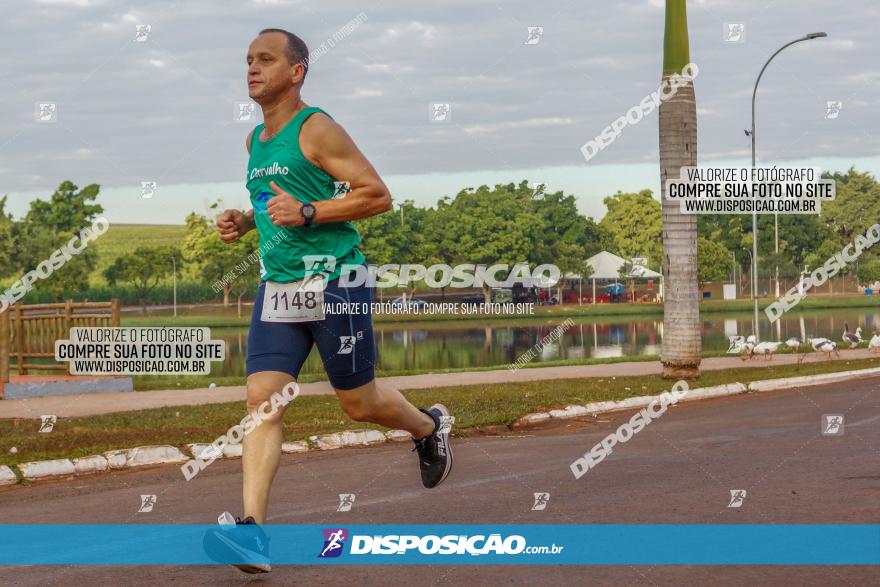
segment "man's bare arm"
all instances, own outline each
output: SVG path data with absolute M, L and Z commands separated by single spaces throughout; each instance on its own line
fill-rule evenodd
M 220 239 L 225 243 L 230 244 L 236 242 L 249 231 L 256 228 L 253 209 L 244 212 L 236 209 L 230 209 L 223 212 L 217 217 L 216 224 L 218 228 Z M 246 140 L 246 146 L 249 153 L 250 151 L 251 139 L 253 135 L 253 131 L 250 132 Z
M 301 145 L 306 156 L 332 176 L 341 181 L 347 181 L 351 190 L 344 198 L 319 201 L 314 204 L 316 209 L 315 222 L 321 223 L 347 221 L 373 216 L 392 209 L 392 199 L 389 191 L 372 165 L 357 147 L 352 139 L 338 123 L 326 116 L 318 114 L 313 116 L 303 125 Z
M 245 227 L 247 228 L 247 231 L 251 230 L 256 229 L 256 226 L 254 218 L 254 211 L 251 207 L 251 209 L 244 212 Z M 249 154 L 251 149 L 252 139 L 254 132 L 253 128 L 248 135 L 246 141 L 246 147 Z

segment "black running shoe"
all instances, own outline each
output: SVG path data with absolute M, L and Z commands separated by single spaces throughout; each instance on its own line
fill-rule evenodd
M 235 525 L 221 525 L 215 529 L 209 530 L 204 537 L 203 544 L 206 552 L 211 559 L 224 564 L 230 564 L 248 574 L 265 573 L 272 571 L 269 562 L 269 538 L 252 517 L 248 517 L 243 520 L 235 517 Z
M 436 404 L 427 410 L 419 409 L 434 419 L 435 425 L 434 432 L 428 436 L 419 440 L 414 440 L 415 446 L 413 451 L 418 451 L 420 462 L 420 468 L 423 485 L 427 488 L 433 488 L 440 484 L 448 475 L 451 469 L 453 457 L 449 437 L 451 430 L 452 419 L 446 407 L 440 404 Z

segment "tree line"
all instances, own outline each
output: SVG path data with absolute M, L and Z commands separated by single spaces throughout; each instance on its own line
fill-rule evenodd
M 649 189 L 634 193 L 619 192 L 604 198 L 606 213 L 599 222 L 578 212 L 575 197 L 524 182 L 465 188 L 425 209 L 406 199 L 392 212 L 355 222 L 362 236 L 362 250 L 371 264 L 407 263 L 434 264 L 556 264 L 563 273 L 587 274 L 583 261 L 604 249 L 624 258 L 646 257 L 650 269 L 662 271 L 662 207 Z M 26 303 L 92 296 L 122 297 L 124 302 L 146 305 L 160 289 L 164 298 L 174 258 L 184 302 L 208 301 L 222 295 L 225 304 L 252 296 L 259 279 L 259 263 L 249 264 L 231 280 L 223 278 L 259 247 L 258 235 L 253 231 L 234 245 L 224 245 L 217 236 L 212 217 L 191 212 L 186 218 L 185 242 L 158 246 L 139 246 L 117 257 L 102 273 L 109 287 L 100 288 L 90 279 L 95 273 L 100 240 L 64 264 L 24 298 Z M 837 199 L 824 203 L 820 215 L 779 215 L 779 255 L 775 251 L 773 215 L 759 215 L 759 257 L 762 276 L 770 276 L 777 265 L 782 277 L 796 277 L 805 267 L 812 271 L 879 220 L 880 212 L 880 184 L 871 174 L 850 169 L 845 173 L 825 174 L 837 181 Z M 35 199 L 22 219 L 15 219 L 6 210 L 7 197 L 0 199 L 0 283 L 7 287 L 32 269 L 104 211 L 96 201 L 101 188 L 96 183 L 81 188 L 65 180 L 47 200 Z M 734 262 L 746 274 L 751 264 L 751 215 L 706 215 L 698 217 L 698 278 L 702 283 L 729 279 Z M 867 251 L 846 272 L 855 273 L 862 284 L 880 280 L 880 251 Z

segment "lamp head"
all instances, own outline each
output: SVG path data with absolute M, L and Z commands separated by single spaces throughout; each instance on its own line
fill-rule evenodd
M 805 36 L 805 39 L 809 40 L 817 38 L 820 38 L 827 37 L 827 33 L 823 32 L 813 32 L 815 33 L 810 33 Z

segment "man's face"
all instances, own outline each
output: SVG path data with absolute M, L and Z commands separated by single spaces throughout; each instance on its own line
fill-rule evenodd
M 302 79 L 304 69 L 301 64 L 291 64 L 285 53 L 287 42 L 286 37 L 280 33 L 266 33 L 258 36 L 250 45 L 247 56 L 248 70 L 247 76 L 249 97 L 259 104 L 277 95 L 282 95 Z

